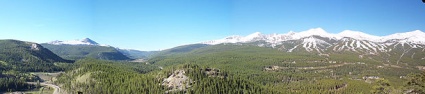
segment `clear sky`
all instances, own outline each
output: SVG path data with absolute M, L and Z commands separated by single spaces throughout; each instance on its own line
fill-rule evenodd
M 331 33 L 338 33 L 344 30 L 352 30 L 361 31 L 369 34 L 381 36 L 387 35 L 399 32 L 406 32 L 416 30 L 420 30 L 425 31 L 425 4 L 420 0 L 326 0 L 326 2 L 321 0 L 0 0 L 0 39 L 15 39 L 42 43 L 57 40 L 67 40 L 80 39 L 88 37 L 101 44 L 106 44 L 122 48 L 128 48 L 142 50 L 156 50 L 169 48 L 185 44 L 195 43 L 210 40 L 220 39 L 232 35 L 246 35 L 256 32 L 262 32 L 263 34 L 280 33 L 286 33 L 292 30 L 297 32 L 320 27 Z

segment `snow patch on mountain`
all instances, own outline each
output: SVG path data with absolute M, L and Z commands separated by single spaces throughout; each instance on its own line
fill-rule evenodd
M 262 40 L 263 35 L 259 32 L 255 32 L 255 33 L 249 35 L 245 37 L 243 37 L 241 41 L 246 42 L 258 40 Z
M 88 38 L 84 38 L 82 39 L 71 40 L 65 41 L 61 41 L 57 40 L 49 42 L 48 43 L 48 44 L 57 45 L 91 45 L 106 46 L 110 46 L 108 45 L 103 45 L 99 44 L 96 42 Z
M 331 44 L 323 40 L 316 38 L 312 36 L 309 37 L 305 38 L 304 37 L 302 44 L 306 51 L 307 50 L 309 52 L 315 50 L 320 53 L 323 51 L 322 48 L 326 48 L 326 47 L 331 45 Z
M 203 44 L 207 44 L 214 45 L 224 43 L 234 43 L 241 42 L 241 39 L 244 37 L 240 36 L 230 36 L 228 37 L 227 37 L 223 39 L 215 40 L 204 42 L 203 43 Z

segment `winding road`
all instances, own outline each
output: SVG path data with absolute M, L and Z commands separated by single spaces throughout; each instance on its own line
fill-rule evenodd
M 53 94 L 60 94 L 60 87 L 56 85 L 47 83 L 42 82 L 44 83 L 40 83 L 40 85 L 44 86 L 48 86 L 54 88 L 54 90 Z M 32 84 L 36 85 L 38 83 L 36 82 L 27 82 L 28 84 Z

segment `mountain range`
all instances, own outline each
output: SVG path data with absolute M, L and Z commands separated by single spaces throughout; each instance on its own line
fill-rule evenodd
M 244 43 L 256 41 L 263 41 L 276 45 L 280 44 L 282 42 L 292 40 L 297 40 L 312 36 L 318 36 L 322 37 L 336 40 L 340 40 L 344 38 L 352 38 L 358 40 L 362 40 L 380 43 L 382 43 L 390 41 L 405 42 L 424 45 L 425 43 L 425 33 L 419 30 L 417 30 L 409 32 L 401 33 L 397 33 L 386 36 L 377 36 L 364 33 L 359 31 L 345 30 L 337 34 L 335 34 L 327 33 L 324 29 L 320 28 L 314 28 L 306 31 L 299 32 L 295 32 L 291 31 L 285 34 L 261 34 L 260 32 L 256 32 L 247 36 L 242 36 L 236 35 L 227 37 L 223 39 L 201 42 L 204 44 L 212 44 L 210 45 L 225 43 Z
M 317 53 L 320 55 L 328 55 L 331 53 L 354 52 L 360 55 L 378 55 L 383 56 L 392 57 L 390 53 L 396 53 L 400 56 L 398 58 L 408 55 L 413 58 L 425 59 L 425 56 L 417 56 L 422 53 L 425 49 L 425 33 L 419 30 L 409 32 L 392 34 L 387 36 L 376 36 L 367 34 L 362 32 L 346 30 L 340 33 L 336 34 L 327 33 L 326 31 L 320 28 L 316 28 L 301 32 L 290 32 L 286 34 L 262 34 L 258 32 L 251 34 L 247 36 L 232 36 L 222 39 L 203 42 L 201 44 L 217 45 L 218 44 L 239 44 L 254 45 L 262 47 L 267 47 L 276 48 L 282 51 L 287 52 L 294 52 L 298 51 L 305 52 Z
M 340 56 L 350 57 L 357 57 L 358 59 L 362 59 L 394 64 L 405 63 L 412 63 L 409 65 L 420 65 L 425 62 L 417 60 L 425 60 L 425 33 L 419 30 L 409 32 L 392 34 L 387 36 L 377 36 L 371 35 L 358 31 L 345 30 L 340 33 L 336 34 L 327 33 L 326 31 L 320 28 L 315 28 L 306 31 L 298 32 L 289 32 L 285 34 L 262 34 L 258 32 L 245 36 L 234 35 L 221 39 L 203 42 L 197 44 L 187 45 L 186 47 L 192 48 L 198 44 L 215 45 L 247 45 L 263 47 L 272 48 L 285 53 L 308 53 L 317 55 L 325 58 L 329 60 L 329 58 L 336 58 L 345 59 Z M 185 49 L 181 46 L 163 51 L 164 52 L 178 48 L 181 49 Z M 164 54 L 173 54 L 171 53 L 161 53 Z
M 148 57 L 168 54 L 173 53 L 188 52 L 195 49 L 210 45 L 225 44 L 248 45 L 252 45 L 262 47 L 269 47 L 277 49 L 284 52 L 304 52 L 327 56 L 338 53 L 342 54 L 348 52 L 353 52 L 360 57 L 371 58 L 375 60 L 383 60 L 387 62 L 393 61 L 400 62 L 403 57 L 409 56 L 413 59 L 425 59 L 425 56 L 421 55 L 423 53 L 413 52 L 416 51 L 423 52 L 425 48 L 425 33 L 419 30 L 409 32 L 392 34 L 385 36 L 377 36 L 364 33 L 359 31 L 345 30 L 337 34 L 328 33 L 321 28 L 315 28 L 300 32 L 295 32 L 291 31 L 285 34 L 263 34 L 258 32 L 245 36 L 234 35 L 221 39 L 197 43 L 191 45 L 181 46 L 165 50 L 160 52 L 156 51 L 140 51 L 136 50 L 115 48 L 111 46 L 98 44 L 98 43 L 88 38 L 76 40 L 62 41 L 57 41 L 59 40 L 41 44 L 55 53 L 62 57 L 74 60 L 83 58 L 95 50 L 91 50 L 83 51 L 75 54 L 76 58 L 71 56 L 71 54 L 65 50 L 57 50 L 58 46 L 70 46 L 71 48 L 66 49 L 76 48 L 81 49 L 81 47 L 97 47 L 110 49 L 106 51 L 98 51 L 94 53 L 105 52 L 113 52 L 115 56 L 103 56 L 106 57 L 123 57 L 114 59 L 104 58 L 110 60 L 128 60 L 128 58 L 135 59 L 142 58 L 147 59 Z M 92 54 L 92 57 L 98 58 L 100 57 Z M 392 60 L 392 59 L 397 58 L 399 59 Z M 76 51 L 72 51 L 74 54 Z
M 82 39 L 71 40 L 63 41 L 57 40 L 46 43 L 41 43 L 41 46 L 42 45 L 56 54 L 64 58 L 72 60 L 76 60 L 88 57 L 106 60 L 125 60 L 140 59 L 144 59 L 157 51 L 143 51 L 128 49 L 121 49 L 117 47 L 114 47 L 107 45 L 100 44 L 88 38 L 84 38 Z

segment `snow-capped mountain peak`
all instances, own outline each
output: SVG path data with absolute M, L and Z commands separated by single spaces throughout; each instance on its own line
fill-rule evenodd
M 80 39 L 65 41 L 61 41 L 57 40 L 50 42 L 48 42 L 48 44 L 59 45 L 99 45 L 98 43 L 88 38 L 82 38 L 84 39 Z
M 424 32 L 419 30 L 416 30 L 414 31 L 402 33 L 397 33 L 386 36 L 383 36 L 381 39 L 381 41 L 396 40 L 405 40 L 403 41 L 412 43 L 421 44 L 425 44 L 425 34 Z
M 262 39 L 263 35 L 259 32 L 254 32 L 256 33 L 253 33 L 247 36 L 242 38 L 243 39 L 241 40 L 246 42 L 255 40 Z
M 256 32 L 251 34 L 247 36 L 244 36 L 246 37 L 236 35 L 227 37 L 222 39 L 209 41 L 205 42 L 202 42 L 202 44 L 208 44 L 212 45 L 224 43 L 234 43 L 243 42 L 247 42 L 259 40 L 265 39 L 263 37 L 265 36 L 263 35 L 259 32 Z
M 411 37 L 425 37 L 425 33 L 419 30 L 416 30 L 414 31 L 402 33 L 397 33 L 386 36 L 384 36 L 384 38 L 389 39 L 403 39 Z
M 247 36 L 246 37 L 246 38 L 250 38 L 261 37 L 262 34 L 260 32 L 256 32 L 251 34 Z
M 320 28 L 312 28 L 314 29 L 310 29 L 306 31 L 298 32 L 300 33 L 295 33 L 293 36 L 294 39 L 298 39 L 311 36 L 315 35 L 318 36 L 331 38 L 335 38 L 339 39 L 339 37 L 334 34 L 327 33 L 324 29 Z
M 94 44 L 98 44 L 98 43 L 88 38 L 85 38 L 80 41 L 84 43 Z
M 290 31 L 286 34 L 289 35 L 293 35 L 297 33 L 293 31 Z
M 380 39 L 382 37 L 367 34 L 359 31 L 345 30 L 343 31 L 339 33 L 338 32 L 338 36 L 343 37 L 348 37 L 360 40 L 365 40 L 376 41 Z

